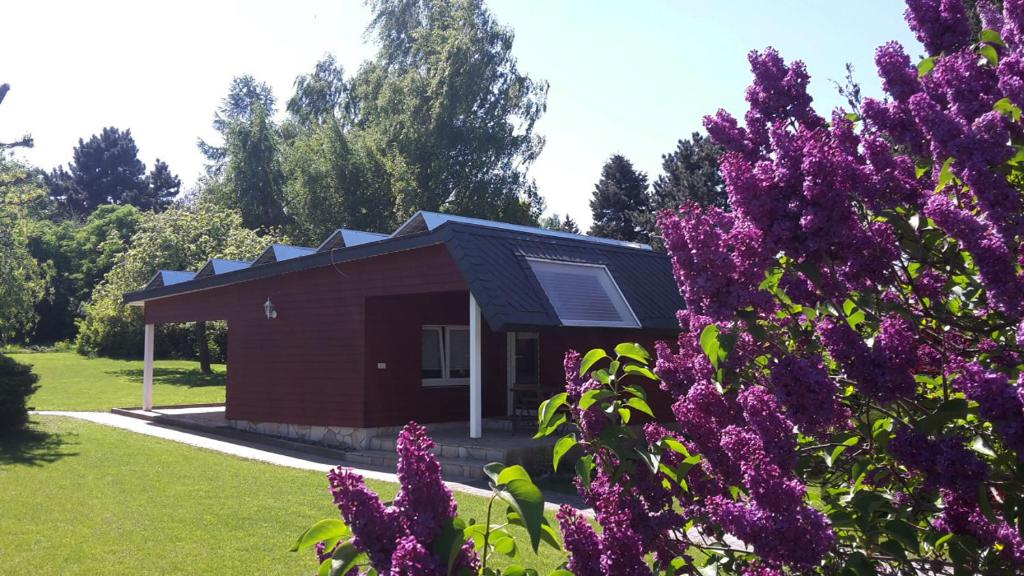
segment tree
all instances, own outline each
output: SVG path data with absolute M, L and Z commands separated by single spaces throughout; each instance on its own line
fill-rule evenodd
M 344 132 L 336 118 L 329 117 L 320 124 L 305 129 L 285 146 L 283 162 L 286 182 L 284 193 L 284 204 L 290 217 L 287 227 L 288 233 L 295 241 L 315 245 L 340 226 L 373 231 L 390 231 L 395 226 L 395 205 L 386 168 L 364 143 L 365 133 L 357 131 Z
M 113 266 L 118 257 L 126 250 L 143 216 L 135 206 L 104 205 L 99 207 L 83 222 L 72 220 L 28 219 L 26 223 L 28 248 L 33 258 L 41 265 L 51 292 L 35 306 L 38 319 L 34 332 L 30 333 L 34 341 L 51 343 L 73 338 L 75 334 L 75 320 L 83 303 L 88 300 L 94 287 Z
M 647 175 L 643 172 L 635 170 L 631 162 L 622 155 L 615 154 L 603 165 L 601 178 L 595 186 L 590 205 L 593 217 L 593 221 L 590 231 L 591 235 L 634 242 L 646 242 L 649 236 L 634 218 L 636 214 L 648 209 L 649 204 Z
M 22 429 L 28 422 L 27 399 L 39 388 L 36 384 L 39 377 L 31 372 L 31 367 L 17 362 L 8 356 L 0 355 L 0 438 Z
M 307 75 L 300 75 L 294 82 L 295 92 L 288 102 L 286 109 L 302 127 L 316 126 L 337 118 L 345 102 L 348 88 L 343 69 L 333 55 L 328 55 L 317 63 L 313 72 Z
M 664 210 L 677 210 L 685 204 L 692 203 L 701 206 L 713 206 L 728 209 L 728 197 L 717 165 L 723 149 L 701 133 L 694 132 L 689 139 L 678 141 L 676 150 L 662 156 L 663 173 L 653 182 L 649 205 L 646 209 L 632 213 L 631 218 L 644 232 L 649 241 L 660 248 L 662 244 L 656 222 L 658 213 Z
M 547 217 L 541 218 L 540 222 L 540 226 L 551 230 L 561 231 L 579 234 L 580 232 L 578 227 L 574 220 L 568 215 L 565 216 L 564 221 L 556 212 Z
M 226 161 L 224 172 L 224 181 L 230 194 L 230 199 L 240 212 L 245 226 L 251 229 L 281 226 L 287 221 L 282 205 L 282 194 L 284 178 L 279 156 L 280 139 L 276 126 L 270 117 L 270 111 L 258 102 L 248 118 L 235 120 L 229 125 L 225 139 Z
M 138 158 L 138 149 L 130 131 L 109 127 L 103 129 L 100 135 L 94 135 L 87 141 L 80 139 L 73 152 L 73 160 L 67 172 L 61 167 L 50 173 L 49 180 L 51 195 L 69 214 L 85 216 L 101 204 L 122 204 L 147 197 L 149 190 L 145 178 L 145 166 Z
M 78 321 L 77 349 L 80 353 L 128 357 L 138 356 L 142 349 L 143 324 L 139 308 L 123 306 L 122 299 L 124 293 L 141 289 L 159 269 L 197 270 L 210 258 L 253 259 L 271 242 L 285 240 L 264 237 L 245 227 L 239 213 L 201 200 L 194 206 L 173 206 L 162 213 L 145 215 L 128 249 L 120 254 L 116 263 L 95 289 L 83 307 L 84 317 Z M 195 331 L 190 327 L 167 325 L 159 329 L 159 347 L 175 355 L 193 358 L 200 345 L 195 339 Z M 218 327 L 219 334 L 212 336 L 215 341 L 223 341 L 223 327 Z
M 169 166 L 158 158 L 155 162 L 153 169 L 146 178 L 147 192 L 144 196 L 137 198 L 126 198 L 126 204 L 131 204 L 143 210 L 161 211 L 167 208 L 174 200 L 181 190 L 181 180 L 171 172 Z
M 27 175 L 27 171 L 20 165 L 0 155 L 0 312 L 0 344 L 7 342 L 16 335 L 30 333 L 38 318 L 35 312 L 35 306 L 47 293 L 44 273 L 27 249 L 26 227 L 28 206 L 45 195 L 45 191 L 41 189 Z
M 227 95 L 214 113 L 213 128 L 226 140 L 231 126 L 237 122 L 247 122 L 255 116 L 257 109 L 262 109 L 263 116 L 272 117 L 275 112 L 276 100 L 269 85 L 258 81 L 252 75 L 243 75 L 233 79 Z M 221 174 L 229 152 L 224 145 L 218 146 L 210 144 L 200 138 L 198 142 L 199 151 L 208 159 L 207 171 L 212 177 Z
M 527 170 L 542 149 L 543 140 L 534 133 L 534 125 L 546 107 L 547 84 L 520 73 L 512 53 L 513 31 L 499 25 L 479 0 L 375 0 L 370 3 L 374 17 L 368 30 L 381 46 L 375 59 L 363 65 L 353 80 L 349 101 L 354 127 L 369 133 L 365 141 L 387 171 L 399 219 L 421 209 L 449 212 L 521 223 L 536 223 L 543 205 Z
M 27 207 L 45 195 L 24 167 L 8 158 L 7 150 L 18 147 L 33 147 L 32 137 L 27 135 L 14 142 L 0 144 L 0 345 L 18 333 L 30 330 L 36 320 L 34 305 L 45 295 L 45 286 L 40 268 L 27 250 L 24 224 Z M 9 84 L 0 84 L 0 104 L 11 90 Z

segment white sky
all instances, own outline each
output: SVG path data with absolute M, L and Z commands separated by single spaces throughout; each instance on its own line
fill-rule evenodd
M 822 110 L 841 104 L 827 78 L 842 78 L 844 62 L 853 61 L 868 93 L 878 93 L 872 62 L 873 49 L 886 40 L 899 39 L 914 53 L 919 50 L 902 21 L 902 4 L 894 0 L 864 0 L 854 5 L 817 0 L 739 0 L 732 2 L 646 0 L 625 2 L 574 0 L 490 0 L 489 5 L 498 20 L 516 30 L 515 51 L 522 71 L 551 83 L 548 111 L 537 127 L 549 143 L 532 171 L 550 211 L 570 214 L 584 225 L 590 221 L 587 203 L 605 158 L 622 152 L 653 178 L 660 172 L 660 155 L 673 150 L 676 140 L 699 128 L 702 116 L 722 106 L 742 116 L 744 87 L 750 83 L 745 52 L 773 44 L 788 58 L 805 58 L 812 75 L 812 92 Z M 297 74 L 308 72 L 325 53 L 334 53 L 350 75 L 374 52 L 362 36 L 370 14 L 357 0 L 249 1 L 190 0 L 163 2 L 17 0 L 0 10 L 0 37 L 5 40 L 0 79 L 13 87 L 0 109 L 0 140 L 12 140 L 28 131 L 35 137 L 36 147 L 20 154 L 28 161 L 47 169 L 69 162 L 74 144 L 107 126 L 131 129 L 147 167 L 159 156 L 190 186 L 202 171 L 202 158 L 195 146 L 197 138 L 213 138 L 211 119 L 233 76 L 249 73 L 272 86 L 282 109 Z

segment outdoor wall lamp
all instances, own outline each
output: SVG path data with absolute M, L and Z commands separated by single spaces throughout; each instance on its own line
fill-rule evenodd
M 266 317 L 269 320 L 275 319 L 277 316 L 277 312 L 274 306 L 269 297 L 266 301 L 263 306 Z

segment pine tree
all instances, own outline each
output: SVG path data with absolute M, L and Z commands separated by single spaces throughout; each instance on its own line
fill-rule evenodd
M 590 204 L 593 217 L 593 223 L 589 233 L 594 236 L 630 241 L 645 242 L 648 238 L 647 232 L 640 227 L 636 221 L 636 215 L 647 211 L 650 203 L 647 176 L 644 172 L 636 170 L 630 161 L 621 155 L 615 154 L 604 164 L 600 181 L 596 184 Z
M 109 127 L 103 129 L 100 135 L 94 135 L 87 141 L 80 139 L 73 152 L 73 159 L 66 172 L 62 166 L 51 172 L 47 179 L 51 195 L 67 213 L 80 216 L 89 215 L 98 205 L 131 203 L 132 200 L 147 197 L 148 185 L 145 178 L 145 166 L 138 158 L 138 149 L 130 131 Z
M 279 135 L 267 109 L 258 103 L 250 118 L 233 122 L 229 128 L 225 140 L 227 153 L 224 174 L 231 200 L 241 212 L 244 226 L 251 229 L 282 226 L 287 220 L 281 201 L 284 183 L 284 175 L 278 154 Z
M 678 210 L 684 203 L 693 202 L 702 206 L 713 206 L 728 210 L 728 199 L 723 181 L 717 165 L 723 150 L 708 138 L 695 131 L 688 140 L 679 140 L 674 151 L 662 156 L 663 173 L 653 182 L 650 205 L 644 210 L 633 213 L 633 221 L 643 230 L 654 246 L 661 247 L 660 232 L 656 225 L 657 214 L 664 210 Z
M 161 211 L 167 208 L 174 200 L 181 190 L 181 180 L 171 172 L 168 164 L 157 158 L 154 166 L 147 178 L 148 190 L 147 199 L 150 205 L 146 206 L 139 203 L 132 203 L 137 207 L 143 210 L 150 209 Z
M 579 234 L 580 230 L 576 222 L 567 214 L 562 222 L 562 230 L 568 232 Z

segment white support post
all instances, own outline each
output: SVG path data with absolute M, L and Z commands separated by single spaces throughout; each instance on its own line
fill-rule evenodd
M 148 411 L 152 410 L 153 402 L 153 393 L 152 389 L 153 383 L 154 353 L 155 325 L 148 322 L 145 326 L 144 355 L 143 401 L 143 409 Z
M 482 344 L 482 325 L 481 310 L 474 296 L 470 293 L 469 300 L 470 326 L 470 438 L 480 438 L 482 434 L 482 376 L 481 372 Z

